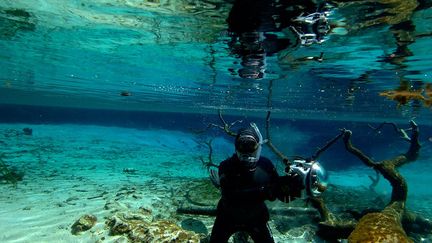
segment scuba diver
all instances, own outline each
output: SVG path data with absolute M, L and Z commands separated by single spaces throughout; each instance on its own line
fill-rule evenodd
M 252 122 L 249 128 L 240 129 L 235 139 L 235 153 L 229 158 L 221 162 L 217 170 L 210 170 L 210 177 L 214 185 L 220 188 L 221 196 L 217 208 L 217 214 L 210 238 L 210 243 L 220 243 L 227 242 L 232 234 L 239 232 L 246 232 L 256 243 L 267 242 L 274 242 L 273 238 L 267 224 L 269 220 L 269 211 L 264 201 L 268 200 L 273 201 L 277 199 L 287 203 L 297 198 L 303 198 L 305 194 L 312 196 L 318 196 L 325 186 L 324 170 L 316 163 L 294 163 L 288 170 L 284 176 L 279 176 L 275 167 L 269 159 L 261 155 L 262 146 L 265 142 L 257 126 Z

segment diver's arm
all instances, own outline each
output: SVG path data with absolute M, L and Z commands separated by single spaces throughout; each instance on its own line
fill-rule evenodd
M 231 200 L 243 200 L 247 199 L 252 200 L 269 200 L 274 201 L 276 198 L 273 188 L 275 188 L 274 183 L 270 184 L 257 185 L 248 187 L 243 187 L 239 188 L 236 183 L 230 180 L 230 177 L 223 173 L 223 170 L 220 170 L 219 176 L 220 180 L 220 185 L 223 198 Z

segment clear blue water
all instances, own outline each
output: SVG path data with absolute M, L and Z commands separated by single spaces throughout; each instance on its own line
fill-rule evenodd
M 190 133 L 205 129 L 209 123 L 219 123 L 218 110 L 222 111 L 227 121 L 243 120 L 256 122 L 264 131 L 266 114 L 270 111 L 273 143 L 288 156 L 310 156 L 319 147 L 338 134 L 340 128 L 352 129 L 354 142 L 375 160 L 385 159 L 405 151 L 408 145 L 389 127 L 377 134 L 368 125 L 378 126 L 382 122 L 392 122 L 406 128 L 410 119 L 415 119 L 421 130 L 422 153 L 418 161 L 402 168 L 410 186 L 410 207 L 431 217 L 432 210 L 419 202 L 432 193 L 427 187 L 425 178 L 432 169 L 430 165 L 432 145 L 432 2 L 428 0 L 368 1 L 252 1 L 245 4 L 241 1 L 182 1 L 99 0 L 65 1 L 46 0 L 28 1 L 2 0 L 0 4 L 0 121 L 6 128 L 13 123 L 29 127 L 41 124 L 67 126 L 74 125 L 129 128 L 145 130 L 149 129 Z M 335 183 L 358 186 L 362 179 L 351 178 L 348 182 L 345 172 L 361 175 L 365 169 L 361 162 L 345 151 L 341 143 L 337 143 L 321 156 L 323 163 L 335 176 Z M 217 129 L 210 129 L 195 138 L 215 138 L 215 156 L 220 159 L 232 153 L 230 137 Z M 313 24 L 294 20 L 316 12 L 325 14 L 326 21 L 319 26 L 326 29 L 325 33 L 319 33 Z M 315 34 L 312 45 L 302 44 L 297 32 Z M 277 157 L 266 149 L 265 153 L 281 167 Z M 206 156 L 207 151 L 201 147 L 198 151 Z M 190 156 L 190 160 L 198 160 L 195 154 Z

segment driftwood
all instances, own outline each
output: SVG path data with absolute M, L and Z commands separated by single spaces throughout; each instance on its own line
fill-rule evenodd
M 352 132 L 348 130 L 343 130 L 343 140 L 347 151 L 353 154 L 361 160 L 365 165 L 378 171 L 383 177 L 389 181 L 392 187 L 392 193 L 390 202 L 381 212 L 369 213 L 362 217 L 348 237 L 349 242 L 413 242 L 406 234 L 402 226 L 402 221 L 405 211 L 405 205 L 407 197 L 408 186 L 405 180 L 396 169 L 409 162 L 416 160 L 418 156 L 420 148 L 421 147 L 418 140 L 419 132 L 417 124 L 412 120 L 410 123 L 412 129 L 412 133 L 410 139 L 410 146 L 407 153 L 395 157 L 391 159 L 376 162 L 367 156 L 360 150 L 352 145 L 351 138 Z

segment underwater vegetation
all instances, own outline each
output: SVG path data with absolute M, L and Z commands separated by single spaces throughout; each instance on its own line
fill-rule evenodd
M 17 169 L 16 167 L 10 166 L 5 162 L 4 158 L 6 157 L 4 153 L 0 153 L 0 181 L 16 186 L 18 182 L 23 180 L 24 174 L 24 172 Z M 26 127 L 21 130 L 14 129 L 10 129 L 6 130 L 3 134 L 4 137 L 9 139 L 10 138 L 21 136 L 32 136 L 33 132 L 32 128 Z M 0 144 L 5 144 L 4 142 L 0 140 Z M 37 150 L 36 148 L 35 151 Z
M 3 154 L 0 154 L 0 181 L 5 181 L 3 182 L 9 183 L 15 186 L 17 185 L 18 181 L 20 181 L 23 179 L 24 175 L 24 173 L 19 171 L 14 167 L 9 167 L 3 160 Z
M 402 82 L 400 86 L 393 90 L 387 90 L 380 93 L 378 95 L 385 97 L 390 100 L 396 101 L 398 103 L 398 107 L 405 105 L 411 101 L 417 101 L 422 102 L 425 107 L 432 107 L 432 84 L 426 84 L 424 88 L 414 89 L 409 86 L 407 82 Z

